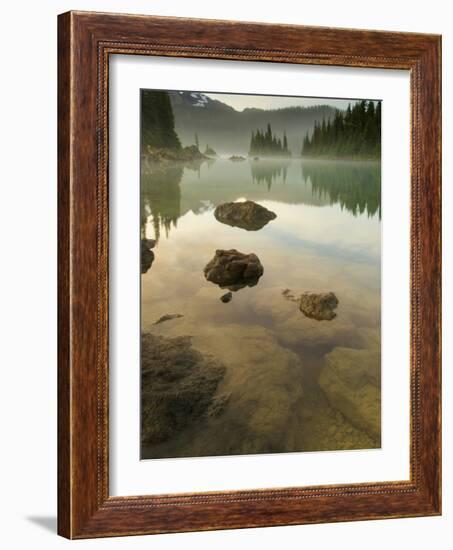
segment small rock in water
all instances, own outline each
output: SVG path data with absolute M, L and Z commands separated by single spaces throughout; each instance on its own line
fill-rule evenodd
M 217 220 L 222 223 L 250 231 L 256 231 L 261 229 L 278 215 L 253 201 L 247 200 L 240 202 L 229 202 L 218 205 L 214 211 L 214 215 Z
M 144 274 L 150 269 L 155 258 L 154 252 L 151 249 L 155 247 L 156 241 L 153 239 L 141 239 L 141 273 Z
M 337 314 L 333 311 L 338 305 L 338 299 L 333 292 L 319 293 L 309 292 L 305 292 L 301 294 L 299 302 L 299 309 L 306 317 L 318 320 L 331 320 L 335 318 Z
M 163 322 L 183 317 L 183 315 L 179 314 L 166 314 L 162 316 L 153 324 L 159 324 Z
M 234 249 L 229 250 L 217 250 L 213 259 L 205 266 L 204 273 L 207 280 L 218 285 L 221 289 L 226 288 L 232 291 L 236 291 L 247 286 L 251 287 L 256 285 L 263 274 L 263 267 L 258 257 L 254 253 L 246 254 L 242 253 Z
M 223 303 L 227 303 L 231 301 L 233 296 L 232 293 L 233 292 L 228 292 L 220 297 L 220 299 Z

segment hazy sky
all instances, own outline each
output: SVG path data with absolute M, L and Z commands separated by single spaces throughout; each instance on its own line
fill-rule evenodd
M 273 109 L 294 106 L 298 106 L 305 107 L 317 105 L 329 105 L 341 109 L 346 109 L 349 103 L 353 104 L 356 100 L 346 99 L 318 98 L 304 98 L 277 96 L 268 96 L 232 94 L 206 93 L 210 98 L 218 100 L 227 104 L 241 112 L 244 108 L 252 108 Z

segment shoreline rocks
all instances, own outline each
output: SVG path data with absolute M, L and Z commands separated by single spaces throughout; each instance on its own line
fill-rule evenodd
M 215 218 L 221 223 L 247 230 L 248 231 L 254 231 L 262 229 L 266 225 L 277 217 L 275 213 L 253 201 L 247 200 L 242 202 L 230 202 L 224 203 L 216 207 L 214 214 Z
M 208 157 L 199 151 L 195 144 L 178 149 L 164 148 L 156 148 L 148 146 L 144 155 L 147 161 L 158 163 L 175 162 L 179 161 L 182 162 L 188 162 L 208 159 Z
M 204 274 L 206 279 L 222 288 L 226 288 L 231 291 L 236 291 L 247 286 L 251 287 L 257 284 L 264 271 L 261 263 L 258 257 L 254 253 L 246 254 L 242 253 L 233 248 L 229 250 L 216 250 L 215 257 L 204 267 Z

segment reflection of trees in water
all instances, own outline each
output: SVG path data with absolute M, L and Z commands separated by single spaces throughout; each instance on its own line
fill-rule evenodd
M 269 191 L 273 183 L 277 183 L 280 179 L 284 184 L 286 181 L 289 162 L 262 160 L 255 160 L 250 163 L 253 182 L 258 184 L 265 183 Z
M 371 217 L 378 213 L 380 220 L 381 216 L 381 172 L 379 163 L 370 163 L 316 162 L 302 163 L 302 179 L 310 181 L 313 193 L 321 198 L 328 198 L 331 204 L 338 204 L 356 216 L 365 212 Z
M 164 231 L 167 235 L 172 227 L 176 227 L 178 219 L 189 210 L 196 214 L 200 214 L 222 203 L 235 201 L 239 196 L 245 196 L 250 200 L 259 201 L 267 198 L 290 204 L 306 204 L 316 206 L 339 204 L 355 216 L 365 212 L 368 216 L 381 215 L 381 200 L 380 165 L 375 163 L 336 161 L 302 161 L 302 182 L 298 173 L 300 161 L 282 161 L 261 159 L 251 162 L 251 178 L 246 165 L 243 170 L 237 171 L 233 180 L 228 169 L 230 165 L 222 165 L 215 161 L 202 163 L 206 170 L 217 166 L 212 175 L 200 174 L 200 162 L 186 163 L 150 164 L 142 163 L 141 192 L 141 225 L 142 237 L 146 237 L 145 230 L 147 221 L 151 215 L 155 238 L 157 242 Z M 185 169 L 198 172 L 199 182 L 186 186 L 182 197 L 180 183 Z
M 167 237 L 172 226 L 176 228 L 178 219 L 181 215 L 181 193 L 180 184 L 185 168 L 197 173 L 199 180 L 201 172 L 200 168 L 203 163 L 210 165 L 216 161 L 195 160 L 190 162 L 177 162 L 166 164 L 160 164 L 143 162 L 141 177 L 141 227 L 142 237 L 145 237 L 147 219 L 151 214 L 155 238 L 158 242 L 163 228 Z M 205 210 L 204 204 L 200 206 L 200 212 Z
M 142 236 L 144 236 L 148 216 L 151 215 L 154 229 L 154 235 L 157 242 L 159 240 L 162 227 L 165 231 L 167 236 L 172 226 L 176 227 L 178 218 L 180 217 L 180 206 L 181 196 L 180 183 L 183 174 L 184 166 L 178 163 L 173 163 L 170 165 L 149 167 L 141 173 L 141 224 Z

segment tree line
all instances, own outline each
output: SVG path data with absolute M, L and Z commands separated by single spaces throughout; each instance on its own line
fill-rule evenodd
M 142 90 L 141 95 L 141 110 L 142 140 L 142 150 L 146 150 L 147 146 L 158 148 L 181 149 L 181 144 L 175 130 L 175 123 L 173 111 L 170 99 L 168 92 L 162 91 L 146 90 Z
M 258 129 L 254 132 L 252 130 L 249 152 L 250 156 L 258 155 L 273 156 L 291 156 L 288 146 L 288 142 L 286 132 L 283 133 L 283 137 L 282 139 L 273 134 L 270 123 L 268 123 L 265 132 Z
M 381 102 L 363 100 L 356 103 L 353 107 L 349 104 L 345 112 L 337 110 L 332 118 L 323 118 L 322 122 L 316 121 L 312 133 L 307 133 L 304 138 L 301 152 L 302 156 L 345 157 L 378 158 L 381 153 Z

